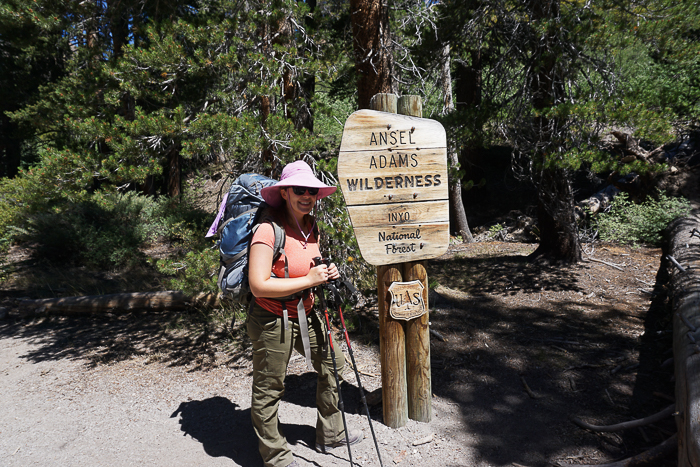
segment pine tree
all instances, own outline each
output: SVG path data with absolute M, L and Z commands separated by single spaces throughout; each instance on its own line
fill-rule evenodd
M 308 112 L 309 104 L 300 91 L 302 81 L 325 72 L 329 64 L 320 61 L 321 49 L 301 26 L 308 12 L 306 4 L 282 0 L 273 2 L 229 2 L 170 3 L 168 10 L 144 11 L 117 3 L 119 10 L 110 3 L 93 5 L 96 10 L 71 13 L 86 27 L 72 35 L 73 51 L 67 62 L 65 77 L 55 84 L 44 88 L 40 100 L 13 114 L 14 120 L 35 125 L 45 148 L 41 164 L 44 170 L 54 175 L 65 190 L 93 189 L 106 184 L 123 187 L 137 184 L 146 189 L 148 180 L 155 180 L 163 191 L 176 195 L 179 191 L 179 175 L 183 162 L 220 159 L 232 162 L 233 166 L 260 169 L 314 150 L 314 140 L 304 125 L 297 125 L 301 112 Z

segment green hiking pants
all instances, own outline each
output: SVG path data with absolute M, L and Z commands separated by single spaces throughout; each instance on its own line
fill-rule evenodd
M 285 467 L 295 460 L 281 430 L 278 414 L 279 403 L 284 394 L 284 381 L 289 360 L 294 348 L 303 356 L 303 346 L 297 319 L 290 319 L 288 329 L 284 329 L 282 317 L 265 310 L 256 304 L 247 318 L 247 330 L 253 345 L 253 373 L 251 415 L 253 426 L 259 441 L 259 450 L 266 467 Z M 318 376 L 316 395 L 317 412 L 316 443 L 329 444 L 345 438 L 342 420 L 342 415 L 338 407 L 338 397 L 330 348 L 326 351 L 325 344 L 327 337 L 324 325 L 316 312 L 312 312 L 307 318 L 312 362 Z M 336 362 L 341 376 L 344 365 L 344 356 L 338 346 L 334 345 Z

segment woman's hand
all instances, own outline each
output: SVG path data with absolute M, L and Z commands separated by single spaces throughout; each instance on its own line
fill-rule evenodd
M 306 277 L 310 282 L 312 287 L 320 285 L 327 282 L 330 275 L 329 270 L 330 268 L 324 264 L 319 265 L 311 268 L 309 272 Z
M 340 276 L 338 269 L 334 263 L 331 263 L 329 267 L 328 268 L 328 279 L 331 280 L 335 280 L 339 278 Z
M 333 280 L 338 279 L 340 275 L 336 265 L 332 263 L 328 266 L 325 264 L 321 264 L 312 268 L 309 272 L 307 276 L 314 286 L 320 285 L 329 281 L 329 280 Z

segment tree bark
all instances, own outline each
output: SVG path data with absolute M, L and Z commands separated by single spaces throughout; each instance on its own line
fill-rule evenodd
M 667 235 L 668 254 L 678 262 L 684 270 L 674 267 L 670 274 L 671 293 L 673 316 L 673 357 L 675 381 L 675 396 L 677 413 L 676 422 L 678 433 L 678 466 L 683 467 L 700 465 L 700 348 L 697 343 L 700 326 L 700 260 L 699 254 L 700 240 L 697 233 L 700 228 L 700 213 L 696 210 L 693 216 L 677 219 L 670 224 L 666 231 Z
M 549 165 L 547 149 L 536 149 L 536 153 L 532 155 L 536 160 L 534 165 L 539 165 L 539 172 L 535 177 L 538 194 L 538 225 L 540 232 L 540 245 L 531 255 L 532 259 L 545 258 L 574 264 L 582 259 L 574 211 L 574 199 L 569 170 L 556 167 L 556 161 Z M 531 86 L 533 108 L 543 111 L 555 105 L 564 94 L 563 81 L 558 75 L 556 38 L 551 33 L 533 44 L 533 56 L 537 65 Z M 546 147 L 552 139 L 554 130 L 560 123 L 543 115 L 533 118 L 533 140 L 539 142 L 539 146 Z M 534 20 L 550 20 L 559 16 L 559 0 L 542 1 L 532 0 L 530 4 Z
M 357 75 L 358 109 L 369 109 L 371 98 L 378 93 L 394 93 L 393 76 L 393 64 L 388 2 L 381 0 L 350 0 L 351 21 L 353 33 L 353 42 L 355 65 Z
M 181 175 L 182 171 L 181 164 L 180 146 L 179 143 L 174 143 L 169 149 L 166 158 L 168 164 L 167 179 L 167 186 L 168 196 L 172 198 L 180 196 L 182 192 Z
M 540 231 L 540 242 L 538 248 L 530 255 L 531 259 L 545 258 L 568 263 L 575 263 L 581 261 L 581 251 L 575 219 L 573 190 L 571 186 L 569 173 L 564 169 L 556 168 L 550 168 L 542 170 L 537 183 L 538 193 L 538 227 Z
M 461 167 L 461 178 L 453 177 L 449 187 L 450 202 L 450 216 L 452 223 L 451 229 L 453 233 L 461 236 L 464 241 L 470 243 L 474 241 L 470 231 L 464 207 L 461 180 L 462 178 L 473 179 L 473 172 L 468 169 L 476 164 L 480 148 L 477 145 L 476 140 L 473 138 L 464 142 L 464 147 L 459 155 L 455 149 L 449 150 L 449 156 L 451 167 Z M 471 65 L 460 61 L 457 65 L 457 101 L 456 108 L 461 111 L 467 111 L 475 109 L 481 102 L 481 55 L 479 51 L 472 50 L 469 54 L 471 58 Z M 449 45 L 447 49 L 443 48 L 443 88 L 447 79 L 450 70 L 449 60 Z M 478 133 L 481 129 L 476 127 L 473 133 Z M 445 102 L 451 102 L 452 98 L 445 98 Z

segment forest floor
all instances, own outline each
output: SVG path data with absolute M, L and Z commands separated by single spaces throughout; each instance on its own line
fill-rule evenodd
M 673 367 L 663 363 L 671 357 L 671 320 L 665 285 L 667 274 L 660 249 L 599 244 L 586 247 L 585 261 L 575 266 L 550 266 L 526 261 L 536 244 L 485 241 L 451 246 L 446 256 L 428 262 L 431 285 L 430 315 L 432 383 L 432 420 L 428 423 L 412 421 L 395 430 L 382 423 L 382 405 L 376 401 L 381 386 L 376 308 L 370 300 L 353 314 L 352 344 L 364 388 L 370 394 L 372 422 L 384 466 L 555 466 L 604 463 L 634 455 L 665 440 L 676 431 L 672 417 L 649 427 L 613 433 L 592 433 L 571 423 L 574 416 L 593 424 L 613 424 L 654 414 L 673 402 Z M 0 287 L 0 429 L 0 466 L 235 466 L 261 466 L 250 418 L 251 351 L 242 325 L 203 317 L 201 311 L 113 314 L 77 317 L 57 316 L 23 319 L 13 314 L 19 297 L 32 296 L 32 287 L 54 287 L 81 276 L 82 270 L 40 271 L 21 250 L 13 250 L 8 261 L 15 265 Z M 339 448 L 324 456 L 313 449 L 315 419 L 314 398 L 315 375 L 307 371 L 300 355 L 291 360 L 280 416 L 289 444 L 301 466 L 348 465 L 348 452 Z M 365 440 L 351 449 L 356 465 L 379 466 L 367 418 L 359 415 L 360 398 L 353 371 L 348 368 L 342 388 L 350 425 L 364 429 Z

